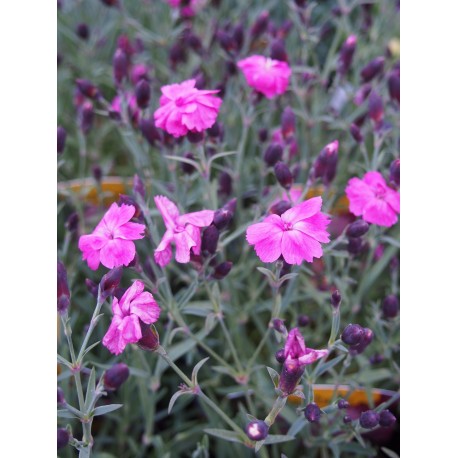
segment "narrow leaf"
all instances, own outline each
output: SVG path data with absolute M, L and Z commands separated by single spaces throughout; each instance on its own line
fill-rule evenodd
M 190 394 L 189 392 L 183 391 L 177 391 L 171 398 L 169 403 L 168 410 L 168 414 L 170 414 L 174 405 L 176 401 L 181 395 L 186 394 Z
M 112 405 L 100 406 L 95 408 L 92 413 L 92 416 L 98 416 L 103 415 L 116 410 L 122 407 L 124 405 L 120 404 L 110 404 Z
M 92 403 L 94 399 L 95 393 L 96 371 L 94 367 L 91 370 L 91 371 L 87 387 L 85 402 L 84 407 L 86 412 Z
M 381 447 L 381 450 L 390 458 L 399 458 L 399 455 L 393 451 L 385 447 Z
M 267 366 L 266 367 L 266 368 L 273 383 L 275 388 L 278 386 L 279 380 L 279 376 L 278 372 L 271 368 Z
M 229 430 L 210 428 L 205 428 L 203 431 L 208 434 L 222 439 L 231 442 L 243 443 L 238 433 Z
M 346 355 L 340 355 L 335 358 L 321 365 L 316 372 L 315 377 L 318 377 L 326 372 L 338 364 L 345 358 L 346 358 Z
M 294 436 L 284 435 L 268 435 L 264 442 L 266 445 L 280 443 L 290 441 L 295 439 L 295 437 Z
M 196 386 L 198 385 L 197 376 L 200 369 L 205 363 L 209 358 L 210 357 L 206 357 L 196 364 L 194 368 L 193 369 L 191 379 L 194 385 Z

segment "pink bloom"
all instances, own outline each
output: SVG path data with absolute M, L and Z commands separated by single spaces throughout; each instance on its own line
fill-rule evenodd
M 272 214 L 265 218 L 263 222 L 254 224 L 248 227 L 246 237 L 249 244 L 255 246 L 256 253 L 263 262 L 274 262 L 282 255 L 287 264 L 301 264 L 303 260 L 311 263 L 314 258 L 320 258 L 323 253 L 320 243 L 329 243 L 329 235 L 326 229 L 331 220 L 320 211 L 322 204 L 322 197 L 315 197 L 291 208 L 280 216 Z
M 310 364 L 314 362 L 318 359 L 328 354 L 328 350 L 325 349 L 321 350 L 315 350 L 310 348 L 306 348 L 303 337 L 297 327 L 289 331 L 284 350 L 286 359 L 284 364 L 289 365 L 295 365 L 302 366 Z
M 112 307 L 113 315 L 112 323 L 104 337 L 102 342 L 112 353 L 117 355 L 123 352 L 128 343 L 135 343 L 141 340 L 143 335 L 142 330 L 142 324 L 152 324 L 158 320 L 160 312 L 160 308 L 150 292 L 144 292 L 144 284 L 137 280 L 126 291 L 119 301 L 116 297 L 113 297 Z
M 78 247 L 83 253 L 83 260 L 87 260 L 88 266 L 93 270 L 97 270 L 99 266 L 100 262 L 106 267 L 110 269 L 123 265 L 128 266 L 135 257 L 135 246 L 133 240 L 137 240 L 144 237 L 145 225 L 131 222 L 129 222 L 135 214 L 135 207 L 130 205 L 121 205 L 120 207 L 114 202 L 91 234 L 80 236 Z
M 177 206 L 167 198 L 163 196 L 155 196 L 154 200 L 163 218 L 166 227 L 166 231 L 154 254 L 155 261 L 161 266 L 167 265 L 172 259 L 171 243 L 175 242 L 176 251 L 175 258 L 178 263 L 186 263 L 190 261 L 190 253 L 191 249 L 195 255 L 200 254 L 201 240 L 200 228 L 211 224 L 214 216 L 214 211 L 210 210 L 206 210 L 180 215 Z
M 205 4 L 205 0 L 191 0 L 187 2 L 180 0 L 168 0 L 169 5 L 174 8 L 180 8 L 182 17 L 190 17 L 194 16 L 197 11 Z M 188 3 L 188 5 L 185 4 Z
M 135 95 L 131 93 L 126 94 L 127 103 L 127 107 L 129 115 L 133 123 L 136 124 L 138 120 L 139 116 L 139 108 L 138 108 Z M 121 115 L 122 106 L 121 102 L 121 98 L 117 95 L 112 100 L 110 108 L 111 112 Z
M 270 99 L 277 95 L 282 94 L 286 91 L 291 73 L 291 69 L 286 62 L 276 60 L 259 55 L 254 55 L 238 62 L 237 65 L 242 71 L 247 81 L 248 85 L 252 87 L 257 91 L 263 94 Z
M 217 90 L 200 90 L 195 87 L 196 82 L 193 78 L 182 83 L 163 86 L 161 90 L 163 94 L 160 99 L 160 107 L 154 112 L 155 126 L 164 130 L 175 137 L 180 137 L 186 135 L 189 131 L 194 132 L 201 132 L 213 126 L 216 120 L 222 100 L 212 95 L 220 91 Z
M 357 216 L 361 216 L 365 221 L 382 226 L 390 227 L 397 222 L 397 215 L 400 211 L 400 193 L 387 186 L 383 177 L 379 172 L 371 171 L 365 174 L 363 179 L 355 178 L 350 179 L 346 188 L 346 193 L 350 203 L 349 208 L 351 213 Z

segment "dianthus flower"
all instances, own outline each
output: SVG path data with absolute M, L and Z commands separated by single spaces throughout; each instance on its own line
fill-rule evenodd
M 114 202 L 91 234 L 81 236 L 78 245 L 83 254 L 83 260 L 87 260 L 88 266 L 93 270 L 97 270 L 100 263 L 110 269 L 123 265 L 127 266 L 131 263 L 135 256 L 135 245 L 133 241 L 144 237 L 145 225 L 131 222 L 129 222 L 135 214 L 135 207 L 131 205 L 121 205 L 120 207 Z
M 400 211 L 400 193 L 388 187 L 382 175 L 374 170 L 366 173 L 362 179 L 356 177 L 349 180 L 346 190 L 346 194 L 349 200 L 349 206 L 350 212 L 357 216 L 361 216 L 367 222 L 382 226 L 389 227 L 393 225 L 397 222 L 397 215 Z
M 286 91 L 291 73 L 291 69 L 286 62 L 276 60 L 259 55 L 254 55 L 238 62 L 237 65 L 242 71 L 247 81 L 248 85 L 264 95 L 270 99 L 277 95 L 282 94 Z
M 274 262 L 282 255 L 287 264 L 301 264 L 303 260 L 311 263 L 314 258 L 320 258 L 323 252 L 320 243 L 329 243 L 329 235 L 326 229 L 331 220 L 320 211 L 322 203 L 321 197 L 314 197 L 285 211 L 281 216 L 272 213 L 260 223 L 253 224 L 247 228 L 246 238 L 250 245 L 254 245 L 256 253 L 263 262 Z
M 178 263 L 186 263 L 190 261 L 190 251 L 197 255 L 200 254 L 201 242 L 201 237 L 200 228 L 208 226 L 212 223 L 215 211 L 207 210 L 180 215 L 178 209 L 175 204 L 166 197 L 162 196 L 155 196 L 154 198 L 156 205 L 162 216 L 166 227 L 166 231 L 154 254 L 155 261 L 161 266 L 167 265 L 172 259 L 171 243 L 175 242 L 176 251 L 175 258 Z
M 113 297 L 112 307 L 113 315 L 112 322 L 102 341 L 103 345 L 108 348 L 110 352 L 117 355 L 124 351 L 127 344 L 139 342 L 143 336 L 143 328 L 149 329 L 146 325 L 152 324 L 158 320 L 160 312 L 160 308 L 150 292 L 144 292 L 144 284 L 137 280 L 126 291 L 119 301 L 116 297 Z
M 160 107 L 154 112 L 155 126 L 164 130 L 175 137 L 180 137 L 185 135 L 189 132 L 201 132 L 213 126 L 216 120 L 222 99 L 212 96 L 220 91 L 216 90 L 200 90 L 195 87 L 196 82 L 193 78 L 178 84 L 165 85 L 161 89 L 162 95 L 160 99 Z

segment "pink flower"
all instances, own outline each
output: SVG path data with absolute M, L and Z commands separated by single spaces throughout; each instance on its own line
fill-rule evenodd
M 99 266 L 100 262 L 106 267 L 110 269 L 123 265 L 128 266 L 135 256 L 135 246 L 133 240 L 137 240 L 144 237 L 145 225 L 131 222 L 129 222 L 135 214 L 135 207 L 130 205 L 121 205 L 120 207 L 114 202 L 91 234 L 80 236 L 78 247 L 83 253 L 83 260 L 87 260 L 88 266 L 93 270 L 97 270 Z
M 116 297 L 113 297 L 112 307 L 113 315 L 112 322 L 102 341 L 103 345 L 108 348 L 110 352 L 117 355 L 124 351 L 127 344 L 139 342 L 143 336 L 142 329 L 145 324 L 152 324 L 158 320 L 160 312 L 160 308 L 150 292 L 143 292 L 144 288 L 144 284 L 137 280 L 126 291 L 119 301 Z
M 160 99 L 160 107 L 154 112 L 155 126 L 164 130 L 175 137 L 180 137 L 185 135 L 189 132 L 201 132 L 213 126 L 216 120 L 222 100 L 212 95 L 220 91 L 217 90 L 200 90 L 195 87 L 196 82 L 193 78 L 182 83 L 163 86 L 161 90 L 163 94 Z
M 214 216 L 214 211 L 210 210 L 206 210 L 180 215 L 178 209 L 175 204 L 166 197 L 162 196 L 155 196 L 154 200 L 163 218 L 166 227 L 166 231 L 154 254 L 155 261 L 161 266 L 167 265 L 172 260 L 172 254 L 171 245 L 174 241 L 176 248 L 175 260 L 180 263 L 186 263 L 190 261 L 190 253 L 191 249 L 195 255 L 200 254 L 201 240 L 200 228 L 211 224 Z
M 276 60 L 259 55 L 254 55 L 238 62 L 237 65 L 243 72 L 249 86 L 250 86 L 270 99 L 277 95 L 282 94 L 286 91 L 291 73 L 291 69 L 286 62 Z
M 136 124 L 138 120 L 140 112 L 137 104 L 135 95 L 131 93 L 126 93 L 127 105 L 127 109 L 130 117 L 133 123 Z M 122 104 L 120 96 L 116 95 L 113 99 L 110 106 L 110 112 L 115 113 L 120 117 L 121 116 Z
M 322 201 L 321 197 L 315 197 L 291 208 L 280 216 L 272 214 L 265 218 L 263 222 L 254 224 L 248 227 L 246 237 L 250 245 L 254 245 L 256 253 L 263 262 L 274 262 L 282 255 L 287 264 L 301 264 L 303 260 L 311 263 L 314 257 L 319 259 L 322 255 L 322 249 L 320 243 L 329 243 L 329 235 L 325 228 L 331 221 L 326 215 L 320 212 Z
M 174 8 L 180 8 L 181 16 L 186 17 L 190 17 L 194 16 L 197 11 L 205 4 L 205 0 L 192 0 L 188 1 L 178 0 L 168 0 L 169 5 Z M 188 5 L 185 4 L 188 3 Z
M 298 328 L 294 328 L 289 332 L 284 350 L 284 356 L 286 357 L 285 364 L 302 366 L 310 364 L 314 362 L 318 359 L 328 354 L 328 350 L 325 349 L 321 350 L 315 350 L 310 348 L 306 348 L 304 340 Z
M 365 221 L 382 226 L 390 227 L 397 222 L 397 215 L 400 211 L 400 193 L 388 187 L 382 175 L 378 172 L 374 171 L 370 171 L 365 174 L 363 179 L 355 178 L 350 179 L 346 188 L 346 193 L 350 203 L 349 208 L 351 213 L 357 216 L 361 216 Z

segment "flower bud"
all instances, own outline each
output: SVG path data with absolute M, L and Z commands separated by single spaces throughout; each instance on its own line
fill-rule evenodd
M 346 40 L 342 46 L 340 50 L 338 65 L 338 72 L 342 75 L 348 72 L 351 65 L 356 47 L 357 41 L 357 37 L 354 35 L 350 35 Z
M 87 135 L 91 129 L 93 125 L 94 115 L 93 106 L 91 102 L 84 102 L 80 110 L 79 115 L 79 120 L 80 128 L 83 134 Z
M 363 141 L 363 137 L 361 133 L 360 128 L 354 123 L 352 123 L 350 127 L 350 132 L 353 138 L 357 143 L 361 143 Z
M 66 136 L 66 131 L 63 127 L 59 126 L 57 128 L 57 154 L 62 154 L 65 148 Z
M 236 46 L 236 51 L 238 52 L 243 48 L 244 40 L 245 28 L 243 24 L 239 23 L 234 27 L 233 31 L 233 35 L 232 37 L 234 42 Z
M 305 365 L 301 365 L 294 362 L 290 363 L 285 362 L 283 365 L 279 381 L 279 387 L 285 396 L 293 393 L 297 385 L 305 370 Z
M 86 287 L 90 294 L 97 298 L 98 294 L 98 285 L 90 279 L 86 277 L 85 282 Z
M 269 427 L 264 421 L 258 420 L 253 420 L 246 425 L 245 431 L 249 439 L 255 441 L 260 441 L 265 439 L 268 435 Z
M 112 63 L 113 67 L 113 75 L 115 84 L 120 85 L 125 78 L 127 78 L 128 70 L 128 59 L 127 55 L 124 50 L 118 48 L 115 52 Z
M 349 237 L 348 242 L 347 249 L 349 253 L 356 256 L 357 255 L 362 251 L 363 246 L 363 242 L 361 238 L 359 237 Z
M 114 391 L 118 389 L 128 378 L 130 373 L 127 365 L 123 363 L 119 363 L 114 365 L 109 369 L 105 373 L 103 382 L 104 386 L 107 391 Z
M 360 325 L 356 324 L 348 324 L 342 333 L 341 338 L 344 343 L 348 345 L 354 345 L 358 344 L 362 340 L 364 333 L 364 329 Z
M 349 402 L 343 399 L 340 399 L 337 404 L 339 410 L 347 409 L 350 405 Z
M 202 253 L 211 254 L 215 254 L 219 238 L 219 230 L 212 224 L 203 230 L 202 239 L 201 249 Z
M 388 410 L 384 410 L 380 412 L 379 419 L 379 425 L 383 427 L 389 427 L 393 426 L 396 422 L 396 417 Z
M 369 410 L 362 413 L 359 419 L 359 422 L 362 428 L 369 429 L 375 428 L 379 423 L 379 418 L 380 418 L 379 414 L 371 410 Z
M 400 159 L 398 158 L 393 161 L 390 166 L 390 182 L 397 186 L 398 187 L 400 187 Z
M 275 204 L 269 209 L 269 213 L 274 214 L 281 216 L 283 213 L 291 208 L 291 204 L 287 201 L 285 200 L 281 200 Z
M 260 142 L 265 142 L 267 140 L 268 136 L 268 130 L 265 128 L 261 128 L 258 132 L 258 137 Z
M 346 231 L 346 235 L 349 237 L 360 237 L 367 233 L 369 229 L 369 225 L 366 221 L 362 220 L 357 220 L 349 225 Z
M 382 306 L 383 314 L 385 318 L 394 318 L 398 315 L 399 311 L 399 302 L 398 298 L 394 295 L 388 295 L 384 300 Z
M 221 129 L 220 128 L 220 124 L 217 122 L 215 122 L 208 130 L 207 128 L 207 133 L 210 137 L 215 138 L 219 137 Z
M 362 81 L 366 83 L 371 81 L 375 77 L 380 74 L 383 70 L 384 65 L 385 61 L 384 57 L 380 56 L 371 61 L 361 70 L 360 74 Z
M 290 189 L 293 182 L 293 177 L 291 172 L 287 165 L 283 162 L 277 162 L 274 167 L 274 172 L 276 177 L 278 181 L 281 186 L 288 190 Z
M 80 38 L 84 40 L 88 40 L 90 35 L 90 33 L 88 25 L 84 23 L 79 23 L 81 24 L 78 24 L 76 29 L 76 33 Z
M 223 207 L 224 210 L 227 210 L 233 214 L 235 214 L 237 206 L 237 199 L 235 198 L 233 198 L 229 200 Z
M 350 349 L 350 354 L 354 356 L 355 355 L 362 353 L 371 342 L 372 342 L 373 338 L 373 332 L 368 328 L 364 328 L 363 331 L 363 335 L 359 343 L 350 346 L 349 351 Z
M 57 403 L 58 405 L 62 405 L 66 403 L 63 390 L 59 387 L 57 387 Z
M 233 263 L 229 261 L 226 261 L 221 263 L 216 266 L 213 272 L 212 277 L 217 280 L 220 280 L 226 277 L 229 273 L 232 268 L 233 264 Z
M 162 138 L 160 133 L 154 124 L 154 118 L 142 118 L 139 124 L 140 130 L 143 136 L 148 142 L 151 146 L 155 146 L 156 142 L 160 142 Z
M 197 54 L 201 53 L 203 48 L 201 39 L 195 34 L 190 32 L 187 36 L 185 41 L 189 48 L 193 49 Z
M 202 132 L 197 132 L 189 131 L 187 134 L 187 139 L 188 139 L 190 143 L 195 144 L 202 142 L 204 137 L 204 133 Z
M 282 364 L 285 362 L 286 358 L 285 351 L 284 349 L 281 349 L 277 351 L 275 355 L 275 359 L 281 364 Z
M 102 278 L 100 282 L 99 287 L 100 300 L 104 300 L 108 297 L 114 294 L 114 292 L 119 285 L 122 277 L 123 270 L 122 265 L 111 270 L 106 274 Z
M 130 73 L 130 78 L 133 84 L 136 85 L 139 81 L 143 79 L 147 81 L 150 79 L 148 74 L 149 70 L 149 69 L 146 65 L 142 64 L 136 64 L 138 65 L 134 65 Z
M 341 303 L 341 295 L 339 290 L 336 290 L 332 293 L 331 298 L 331 304 L 334 309 L 338 309 Z
M 303 8 L 306 6 L 307 0 L 295 0 L 295 3 L 298 7 Z
M 269 166 L 273 166 L 279 161 L 282 159 L 283 151 L 283 149 L 281 145 L 277 143 L 274 143 L 269 145 L 264 154 L 264 162 Z
M 133 188 L 134 194 L 140 195 L 143 200 L 144 200 L 146 196 L 146 191 L 145 186 L 141 178 L 136 174 L 135 174 L 133 178 Z
M 57 310 L 61 315 L 67 312 L 70 304 L 70 293 L 68 285 L 67 277 L 67 273 L 65 267 L 63 263 L 57 260 Z
M 281 129 L 283 138 L 287 139 L 288 138 L 293 137 L 295 133 L 295 117 L 294 113 L 290 107 L 288 107 L 290 106 L 286 107 L 282 114 L 281 119 Z
M 229 210 L 228 209 L 223 207 L 223 208 L 216 210 L 214 214 L 213 224 L 218 230 L 222 230 L 228 227 L 231 222 L 233 218 L 233 213 Z
M 306 419 L 310 422 L 318 422 L 321 416 L 321 411 L 317 404 L 313 403 L 309 403 L 305 408 L 304 411 L 304 415 Z
M 172 46 L 169 51 L 169 59 L 173 70 L 174 69 L 175 69 L 178 64 L 181 63 L 185 63 L 187 60 L 187 54 L 182 42 L 178 42 L 173 45 Z
M 300 327 L 305 327 L 309 325 L 310 323 L 310 318 L 306 315 L 302 315 L 304 314 L 300 315 L 299 315 L 297 319 L 297 325 Z
M 374 91 L 373 90 L 369 96 L 368 109 L 369 116 L 375 124 L 379 124 L 382 122 L 384 113 L 384 107 L 382 99 L 377 92 Z
M 288 56 L 285 47 L 284 41 L 280 39 L 277 39 L 272 42 L 271 47 L 271 58 L 280 61 L 288 62 Z
M 322 178 L 324 184 L 327 185 L 331 183 L 334 178 L 336 174 L 337 163 L 338 159 L 338 150 L 339 144 L 338 140 L 334 140 L 334 141 L 326 145 L 321 151 L 316 160 L 314 164 L 314 170 L 313 174 L 314 178 Z
M 367 98 L 372 90 L 372 88 L 370 84 L 363 84 L 357 91 L 353 100 L 354 104 L 358 106 L 360 106 Z M 355 124 L 359 125 L 355 119 Z
M 140 348 L 146 351 L 154 351 L 158 348 L 159 344 L 159 335 L 154 325 L 148 325 L 144 323 L 144 322 L 140 320 L 140 326 L 142 334 L 141 339 L 136 343 Z
M 229 196 L 232 192 L 232 179 L 230 175 L 226 172 L 222 172 L 219 176 L 218 181 L 219 184 L 218 193 L 224 195 Z
M 400 75 L 399 71 L 392 71 L 387 81 L 389 94 L 391 99 L 398 102 L 399 105 L 400 103 Z
M 146 80 L 142 79 L 136 84 L 135 91 L 136 100 L 138 107 L 143 109 L 147 108 L 150 100 L 150 86 L 149 84 Z
M 233 39 L 233 38 L 228 32 L 223 30 L 219 30 L 216 36 L 221 47 L 223 49 L 228 53 L 230 54 L 235 50 L 236 44 Z
M 68 432 L 67 429 L 63 428 L 58 428 L 57 431 L 57 450 L 61 449 L 67 445 L 69 441 L 70 437 Z
M 384 359 L 383 355 L 378 354 L 374 354 L 369 358 L 369 362 L 373 365 L 381 363 Z
M 260 13 L 260 14 L 255 21 L 251 29 L 250 33 L 253 40 L 257 38 L 267 30 L 269 23 L 269 13 L 266 9 Z
M 272 322 L 273 329 L 278 332 L 283 334 L 288 332 L 284 324 L 284 320 L 278 319 L 280 318 L 274 318 Z
M 92 166 L 92 174 L 96 182 L 100 183 L 103 175 L 103 172 L 100 166 L 101 165 L 96 164 Z
M 343 422 L 346 424 L 348 424 L 352 422 L 352 418 L 348 415 L 345 415 L 343 418 Z
M 192 174 L 196 170 L 194 166 L 193 165 L 188 163 L 182 162 L 181 164 L 181 168 L 184 173 L 189 175 Z M 184 158 L 192 160 L 196 160 L 195 159 L 194 155 L 190 152 L 186 152 L 184 155 Z
M 91 81 L 83 79 L 77 79 L 76 82 L 77 87 L 80 93 L 84 95 L 86 97 L 93 99 L 97 99 L 101 96 L 99 90 Z
M 102 3 L 109 7 L 117 6 L 118 4 L 118 0 L 101 0 Z

